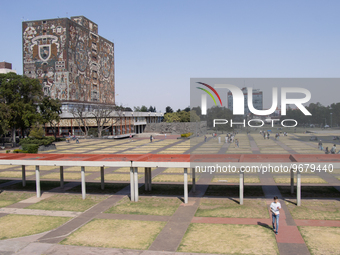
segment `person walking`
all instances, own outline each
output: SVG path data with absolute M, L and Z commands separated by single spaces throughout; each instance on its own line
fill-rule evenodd
M 278 234 L 279 222 L 279 218 L 281 206 L 280 201 L 279 203 L 278 198 L 276 195 L 274 198 L 274 202 L 272 202 L 270 206 L 270 210 L 272 213 L 272 221 L 273 231 L 276 233 L 274 234 Z M 276 226 L 275 228 L 275 224 L 276 222 Z
M 336 152 L 336 144 L 334 144 L 333 147 L 332 147 L 330 152 L 332 153 L 330 154 L 335 154 Z
M 239 144 L 238 139 L 235 139 L 235 149 L 236 147 L 239 148 Z
M 207 136 L 204 137 L 204 142 L 208 141 L 207 140 Z
M 153 137 L 154 136 L 150 135 L 150 141 L 152 144 Z
M 321 140 L 320 140 L 318 144 L 319 149 L 322 150 L 323 150 L 323 144 Z
M 330 153 L 328 147 L 326 147 L 325 152 L 325 154 L 329 154 Z

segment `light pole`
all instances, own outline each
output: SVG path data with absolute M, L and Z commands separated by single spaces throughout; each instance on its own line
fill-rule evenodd
M 331 129 L 332 127 L 332 112 L 330 113 L 331 117 Z

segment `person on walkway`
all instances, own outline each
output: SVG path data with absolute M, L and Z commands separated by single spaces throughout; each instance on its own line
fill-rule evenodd
M 274 198 L 274 202 L 272 202 L 270 206 L 270 210 L 272 213 L 272 221 L 273 231 L 276 233 L 274 234 L 278 234 L 279 222 L 279 218 L 281 206 L 280 201 L 279 203 L 278 198 L 276 195 Z M 275 221 L 276 223 L 276 228 L 275 225 Z
M 205 136 L 204 141 L 205 143 L 207 140 L 207 136 Z
M 79 144 L 79 140 L 77 136 L 76 141 L 76 143 Z
M 236 147 L 239 148 L 239 144 L 238 139 L 235 139 L 235 149 Z
M 321 140 L 320 140 L 318 144 L 318 148 L 321 150 L 323 150 L 323 144 Z
M 150 141 L 152 144 L 153 137 L 154 136 L 150 135 Z
M 130 134 L 129 139 L 130 137 L 130 141 L 132 141 L 132 134 Z
M 329 154 L 330 153 L 328 147 L 326 147 L 325 152 L 325 154 Z
M 336 145 L 335 143 L 331 149 L 330 153 L 333 154 L 337 153 L 336 152 Z

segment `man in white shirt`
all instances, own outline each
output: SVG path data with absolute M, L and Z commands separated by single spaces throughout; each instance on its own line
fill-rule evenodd
M 272 213 L 272 221 L 273 229 L 276 235 L 277 233 L 278 235 L 279 222 L 279 218 L 281 206 L 280 201 L 279 203 L 278 198 L 276 195 L 274 198 L 274 202 L 272 202 L 270 206 L 270 210 Z M 276 230 L 275 227 L 275 220 L 276 222 Z

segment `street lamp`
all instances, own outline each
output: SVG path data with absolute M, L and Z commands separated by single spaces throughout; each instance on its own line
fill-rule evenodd
M 330 113 L 331 117 L 331 129 L 332 127 L 332 112 Z

